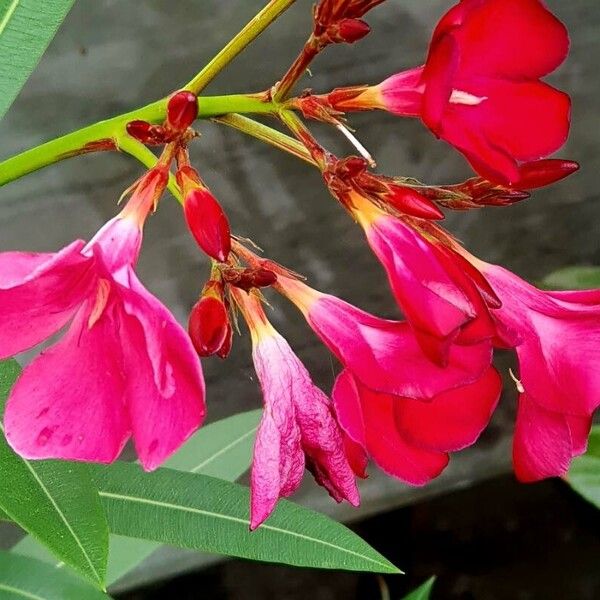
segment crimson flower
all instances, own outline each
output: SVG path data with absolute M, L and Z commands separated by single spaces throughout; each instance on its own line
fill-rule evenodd
M 448 453 L 464 448 L 474 443 L 488 423 L 499 399 L 501 387 L 500 377 L 491 366 L 484 373 L 479 380 L 469 385 L 443 393 L 428 401 L 405 398 L 376 392 L 365 386 L 347 369 L 338 376 L 332 395 L 339 420 L 347 435 L 357 444 L 387 473 L 413 485 L 422 485 L 439 475 L 449 462 Z
M 338 110 L 381 108 L 400 115 L 419 117 L 439 137 L 445 140 L 462 152 L 476 171 L 488 179 L 507 184 L 515 184 L 520 180 L 519 164 L 542 158 L 557 150 L 567 139 L 570 120 L 570 101 L 569 96 L 542 82 L 540 78 L 555 70 L 567 56 L 569 44 L 568 34 L 563 24 L 545 8 L 541 0 L 462 0 L 443 16 L 434 32 L 425 65 L 393 75 L 374 88 L 335 91 L 329 97 L 330 104 Z
M 478 266 L 494 288 L 502 302 L 502 307 L 493 312 L 502 327 L 505 346 L 515 347 L 519 360 L 518 407 L 513 449 L 514 468 L 519 480 L 528 481 L 566 474 L 573 457 L 585 452 L 593 412 L 600 403 L 600 290 L 568 292 L 544 292 L 527 283 L 514 274 L 498 266 L 479 262 Z
M 491 359 L 491 343 L 487 341 L 463 346 L 453 344 L 448 349 L 447 364 L 443 367 L 428 359 L 423 353 L 410 326 L 405 322 L 382 319 L 361 310 L 331 295 L 321 293 L 296 280 L 279 275 L 277 284 L 279 289 L 301 310 L 310 326 L 342 364 L 348 369 L 365 385 L 375 390 L 390 394 L 419 399 L 434 397 L 443 392 L 476 381 L 489 366 Z
M 37 345 L 70 324 L 65 336 L 25 368 L 10 394 L 5 411 L 5 429 L 8 442 L 23 457 L 32 459 L 55 458 L 107 463 L 116 459 L 131 436 L 142 465 L 147 471 L 156 468 L 184 442 L 202 423 L 205 414 L 204 383 L 200 364 L 188 336 L 167 309 L 143 287 L 133 271 L 141 246 L 143 221 L 154 206 L 157 188 L 164 188 L 167 171 L 153 170 L 142 180 L 130 201 L 121 214 L 104 225 L 89 243 L 78 240 L 56 253 L 42 254 L 10 252 L 0 254 L 0 358 L 7 358 Z

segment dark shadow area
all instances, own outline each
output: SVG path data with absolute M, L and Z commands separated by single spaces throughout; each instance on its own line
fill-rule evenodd
M 548 481 L 533 485 L 518 484 L 511 476 L 504 476 L 470 488 L 378 516 L 353 525 L 355 531 L 406 572 L 405 576 L 385 577 L 391 600 L 399 599 L 434 573 L 438 577 L 432 600 L 592 600 L 600 598 L 600 572 L 597 565 L 600 552 L 600 513 L 559 481 Z M 382 598 L 378 578 L 374 575 L 306 570 L 234 560 L 151 587 L 117 596 L 122 600 L 155 600 L 169 598 L 184 600 L 202 598 L 213 600 L 368 600 Z

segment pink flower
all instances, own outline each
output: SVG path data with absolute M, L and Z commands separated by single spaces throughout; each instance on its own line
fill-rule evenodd
M 424 355 L 411 328 L 407 323 L 378 318 L 330 295 L 323 294 L 294 279 L 278 274 L 278 289 L 288 297 L 303 313 L 309 325 L 345 367 L 351 371 L 366 386 L 385 393 L 418 399 L 431 398 L 451 389 L 476 381 L 489 366 L 491 359 L 491 343 L 487 341 L 466 346 L 450 345 L 448 349 L 448 359 L 445 367 L 438 366 Z
M 501 382 L 497 372 L 490 366 L 479 380 L 467 386 L 443 393 L 428 402 L 384 394 L 376 392 L 363 385 L 347 369 L 338 376 L 333 393 L 334 404 L 340 423 L 349 437 L 366 451 L 384 472 L 413 485 L 422 485 L 439 475 L 449 462 L 448 452 L 459 450 L 474 443 L 488 423 L 499 399 Z
M 539 79 L 554 70 L 565 60 L 569 45 L 568 34 L 563 24 L 547 10 L 539 0 L 462 0 L 443 16 L 434 32 L 425 66 L 393 75 L 374 88 L 339 90 L 329 97 L 330 106 L 340 110 L 358 108 L 382 108 L 403 116 L 418 116 L 439 137 L 447 141 L 465 155 L 475 170 L 488 179 L 502 183 L 516 183 L 519 179 L 519 163 L 531 161 L 547 156 L 562 146 L 568 135 L 570 115 L 570 98 Z
M 356 507 L 360 502 L 353 469 L 346 456 L 344 437 L 336 419 L 330 399 L 313 383 L 308 372 L 286 341 L 268 322 L 259 300 L 240 291 L 232 291 L 233 295 L 247 322 L 252 335 L 254 364 L 263 394 L 265 408 L 255 442 L 251 479 L 251 529 L 258 527 L 272 512 L 279 498 L 289 496 L 299 487 L 305 467 L 312 472 L 317 482 L 324 487 L 336 501 L 346 500 Z M 359 469 L 360 458 L 353 454 L 354 465 Z
M 365 231 L 369 245 L 386 270 L 390 286 L 399 305 L 413 329 L 421 347 L 430 359 L 443 366 L 448 361 L 448 351 L 452 343 L 477 343 L 493 337 L 495 330 L 480 288 L 484 285 L 490 296 L 494 294 L 486 283 L 471 265 L 470 271 L 465 272 L 464 263 L 469 264 L 458 255 L 440 244 L 428 240 L 405 221 L 390 215 L 354 193 L 350 209 Z M 474 271 L 478 275 L 476 283 L 471 277 Z
M 147 471 L 156 468 L 198 428 L 204 417 L 204 384 L 200 364 L 188 336 L 165 307 L 141 285 L 133 270 L 140 250 L 143 222 L 154 205 L 156 190 L 166 182 L 166 172 L 152 170 L 144 177 L 126 208 L 100 230 L 88 244 L 78 240 L 55 254 L 33 254 L 13 252 L 0 254 L 0 357 L 5 358 L 34 347 L 70 323 L 68 330 L 61 340 L 44 352 L 25 368 L 9 397 L 5 413 L 6 439 L 18 453 L 29 459 L 56 458 L 107 463 L 116 459 L 131 435 L 142 465 Z
M 523 482 L 565 474 L 572 458 L 585 451 L 593 411 L 600 405 L 600 290 L 576 292 L 544 292 L 532 286 L 512 273 L 498 266 L 480 263 L 478 264 L 502 300 L 502 307 L 494 313 L 504 331 L 503 335 L 506 345 L 514 346 L 518 355 L 520 372 L 517 387 L 520 392 L 514 440 L 513 457 L 516 474 Z

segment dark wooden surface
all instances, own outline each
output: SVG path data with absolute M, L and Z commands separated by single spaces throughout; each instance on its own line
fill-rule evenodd
M 137 0 L 79 0 L 25 89 L 0 126 L 0 153 L 4 157 L 57 135 L 157 98 L 181 85 L 264 4 L 261 0 Z M 257 242 L 270 256 L 307 275 L 313 285 L 386 317 L 398 316 L 380 268 L 368 251 L 361 232 L 326 193 L 317 173 L 299 161 L 214 123 L 199 123 L 202 136 L 193 149 L 195 163 L 228 212 L 234 231 Z M 550 80 L 573 94 L 573 134 L 560 155 L 582 162 L 582 171 L 565 182 L 537 193 L 524 204 L 510 208 L 449 215 L 447 225 L 471 250 L 488 260 L 500 262 L 533 281 L 561 265 L 600 263 L 597 178 L 600 171 L 597 57 L 600 53 L 600 5 L 592 0 L 551 1 L 547 3 L 570 28 L 573 43 L 570 59 Z M 0 189 L 0 249 L 50 251 L 77 237 L 88 238 L 106 220 L 115 214 L 119 193 L 142 171 L 129 157 L 107 154 L 71 159 Z M 368 16 L 374 33 L 356 46 L 332 48 L 316 62 L 304 84 L 322 92 L 339 85 L 378 82 L 391 73 L 422 62 L 433 23 L 452 4 L 444 0 L 389 0 Z M 324 492 L 308 482 L 296 498 L 342 519 L 353 519 L 454 488 L 463 487 L 508 469 L 514 397 L 510 388 L 497 415 L 478 446 L 454 458 L 445 475 L 426 488 L 412 489 L 373 471 L 362 487 L 363 506 L 358 510 L 332 504 Z M 166 197 L 157 215 L 149 221 L 139 271 L 143 282 L 185 322 L 208 269 L 187 233 L 177 203 Z M 368 113 L 351 119 L 359 138 L 375 156 L 382 173 L 413 176 L 428 182 L 454 182 L 471 173 L 461 157 L 414 121 L 402 121 L 381 113 Z M 207 93 L 254 91 L 270 87 L 294 57 L 308 30 L 311 0 L 301 0 L 208 88 Z M 205 360 L 210 420 L 260 405 L 260 397 L 251 366 L 248 340 L 237 338 L 229 361 Z M 325 390 L 331 387 L 336 367 L 296 313 L 273 296 L 272 318 Z M 167 550 L 154 557 L 152 566 L 141 569 L 129 583 L 197 565 L 198 555 Z M 339 153 L 351 150 L 340 136 L 318 126 L 317 134 Z

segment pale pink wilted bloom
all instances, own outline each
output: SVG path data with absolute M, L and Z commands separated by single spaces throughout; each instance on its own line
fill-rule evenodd
M 310 326 L 342 364 L 354 374 L 365 385 L 380 392 L 418 399 L 431 398 L 443 392 L 476 381 L 491 364 L 492 348 L 490 340 L 463 346 L 455 344 L 449 346 L 446 367 L 439 366 L 424 355 L 412 330 L 408 323 L 379 318 L 349 304 L 334 296 L 322 293 L 297 280 L 278 273 L 277 288 L 293 302 L 302 312 Z
M 477 261 L 476 265 L 491 283 L 502 302 L 502 307 L 493 313 L 503 328 L 503 341 L 506 346 L 514 347 L 519 359 L 519 372 L 517 384 L 519 395 L 513 450 L 514 467 L 518 478 L 524 481 L 531 481 L 566 473 L 573 457 L 585 452 L 593 412 L 600 403 L 600 290 L 569 292 L 545 292 L 536 288 L 504 268 Z
M 501 381 L 495 369 L 489 367 L 479 380 L 466 386 L 443 393 L 428 401 L 404 398 L 377 392 L 365 386 L 347 369 L 338 376 L 332 395 L 338 418 L 347 435 L 357 444 L 387 473 L 413 485 L 423 485 L 440 474 L 449 462 L 448 452 L 459 450 L 473 444 L 487 425 L 500 397 Z
M 157 167 L 141 179 L 129 203 L 119 215 L 104 225 L 89 243 L 78 240 L 55 254 L 35 254 L 12 252 L 0 254 L 0 357 L 5 358 L 34 347 L 70 322 L 68 330 L 62 339 L 35 359 L 23 371 L 8 399 L 4 418 L 7 441 L 21 455 L 30 459 L 56 458 L 107 463 L 116 459 L 128 439 L 132 437 L 142 466 L 147 470 L 155 469 L 201 425 L 205 414 L 204 383 L 200 364 L 189 338 L 167 309 L 139 282 L 133 270 L 141 247 L 143 224 L 166 182 L 167 172 L 164 167 Z
M 265 409 L 256 437 L 251 475 L 251 529 L 258 527 L 272 512 L 279 498 L 289 496 L 299 487 L 305 467 L 312 472 L 317 482 L 324 487 L 337 502 L 346 500 L 356 507 L 360 501 L 353 469 L 346 456 L 344 438 L 336 419 L 330 399 L 313 383 L 309 373 L 285 340 L 270 324 L 257 297 L 238 290 L 231 291 L 249 326 L 252 338 L 254 366 L 262 389 Z

